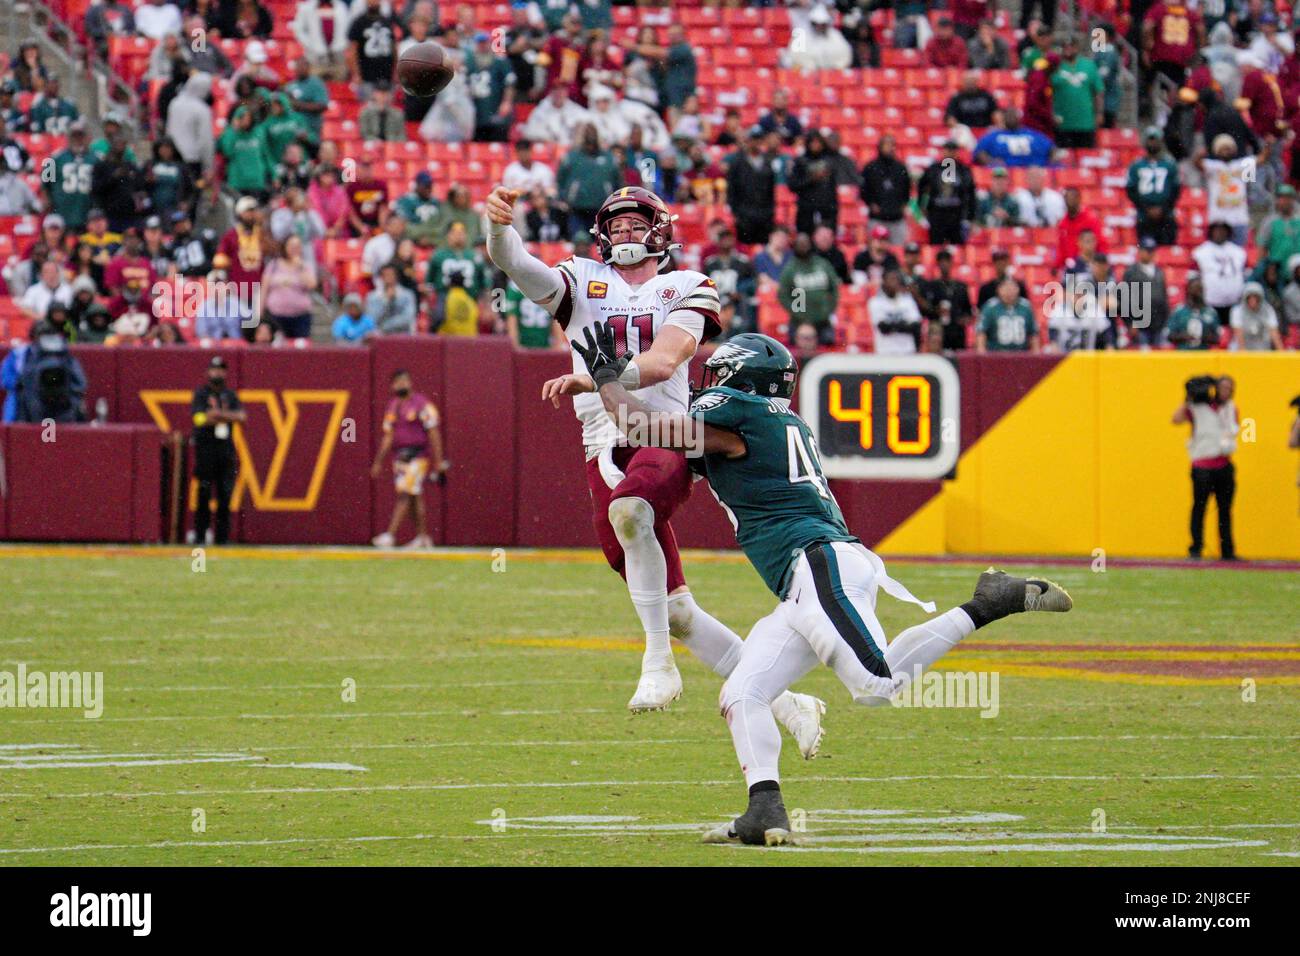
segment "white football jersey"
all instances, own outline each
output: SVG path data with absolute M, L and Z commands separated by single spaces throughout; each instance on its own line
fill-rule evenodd
M 620 354 L 638 355 L 649 350 L 664 325 L 681 327 L 699 343 L 718 333 L 719 299 L 714 282 L 700 272 L 682 270 L 657 275 L 634 289 L 627 284 L 616 268 L 588 258 L 570 258 L 556 266 L 565 277 L 566 291 L 554 314 L 570 342 L 584 340 L 583 330 L 601 323 L 612 325 Z M 588 460 L 620 438 L 619 431 L 607 415 L 598 394 L 588 393 L 574 396 L 574 410 L 583 427 L 583 440 Z M 689 403 L 688 363 L 683 363 L 663 382 L 636 390 L 637 397 L 656 410 L 685 413 Z M 573 352 L 574 373 L 588 373 L 581 356 Z

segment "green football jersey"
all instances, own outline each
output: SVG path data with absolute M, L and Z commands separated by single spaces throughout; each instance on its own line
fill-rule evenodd
M 712 387 L 698 394 L 690 408 L 690 416 L 706 424 L 738 433 L 745 441 L 748 453 L 732 460 L 719 453 L 703 456 L 703 472 L 736 531 L 737 542 L 769 588 L 783 600 L 793 559 L 812 545 L 829 542 L 855 542 L 859 539 L 850 533 L 823 474 L 815 442 L 808 426 L 783 400 L 764 398 L 725 387 Z
M 1014 305 L 1008 306 L 996 297 L 987 301 L 981 310 L 978 331 L 986 335 L 986 348 L 991 351 L 1027 351 L 1031 341 L 1038 332 L 1037 326 L 1030 303 L 1021 297 Z
M 68 147 L 53 156 L 53 177 L 46 185 L 50 200 L 51 210 L 63 217 L 68 228 L 79 231 L 84 228 L 87 216 L 93 205 L 91 194 L 92 174 L 96 157 L 88 151 L 78 154 Z

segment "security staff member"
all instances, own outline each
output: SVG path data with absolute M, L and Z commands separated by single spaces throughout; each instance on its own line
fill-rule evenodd
M 194 450 L 194 476 L 198 483 L 198 501 L 195 517 L 195 540 L 201 544 L 205 541 L 210 519 L 210 501 L 215 492 L 217 500 L 215 544 L 226 544 L 229 536 L 230 500 L 234 488 L 237 470 L 237 458 L 232 436 L 232 425 L 245 422 L 246 416 L 238 397 L 234 391 L 226 387 L 227 363 L 221 356 L 214 356 L 209 363 L 207 384 L 195 390 L 191 405 L 193 426 L 192 439 Z

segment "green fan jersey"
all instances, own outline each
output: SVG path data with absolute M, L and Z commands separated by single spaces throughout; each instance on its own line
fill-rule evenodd
M 769 588 L 783 600 L 792 563 L 802 551 L 818 543 L 859 541 L 847 528 L 843 515 L 826 482 L 810 428 L 783 400 L 764 398 L 725 387 L 712 387 L 698 394 L 688 413 L 700 422 L 739 434 L 746 442 L 747 454 L 733 460 L 722 454 L 705 455 L 702 470 L 736 530 L 737 542 Z
M 1022 298 L 1009 307 L 999 298 L 995 297 L 986 302 L 980 312 L 978 331 L 986 335 L 986 348 L 991 351 L 1027 351 L 1034 336 L 1039 333 L 1030 303 Z
M 92 175 L 96 157 L 88 151 L 77 153 L 70 148 L 66 148 L 53 156 L 53 177 L 46 185 L 50 200 L 50 209 L 63 217 L 68 228 L 78 231 L 84 228 L 87 216 L 93 205 L 91 194 Z

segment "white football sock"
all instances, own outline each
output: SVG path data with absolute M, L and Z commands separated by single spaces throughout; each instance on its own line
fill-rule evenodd
M 748 787 L 762 781 L 779 781 L 779 761 L 781 738 L 770 704 L 752 696 L 744 696 L 730 701 L 724 713 L 732 736 L 735 749 Z
M 609 505 L 608 517 L 625 554 L 625 574 L 630 597 L 646 634 L 646 649 L 643 662 L 671 660 L 666 579 L 666 560 L 654 531 L 654 510 L 646 500 L 634 497 L 615 498 Z
M 965 611 L 958 607 L 904 631 L 888 644 L 884 658 L 894 678 L 903 682 L 911 682 L 976 629 L 974 623 Z M 880 706 L 889 703 L 885 697 L 868 697 L 857 701 L 870 706 Z
M 737 634 L 699 607 L 690 592 L 684 591 L 667 598 L 670 635 L 681 642 L 700 660 L 708 666 L 717 674 L 725 678 L 731 673 L 740 657 L 744 643 Z

